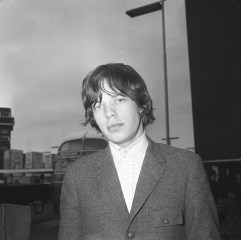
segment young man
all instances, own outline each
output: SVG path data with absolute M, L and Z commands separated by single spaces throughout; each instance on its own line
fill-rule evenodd
M 86 112 L 84 125 L 89 124 L 105 135 L 109 140 L 109 145 L 106 149 L 80 159 L 70 165 L 67 169 L 62 187 L 60 212 L 61 218 L 59 232 L 59 240 L 122 240 L 127 239 L 150 240 L 203 240 L 216 240 L 220 239 L 218 228 L 218 219 L 215 204 L 210 189 L 208 180 L 200 157 L 188 151 L 153 142 L 145 133 L 145 127 L 154 121 L 152 102 L 143 79 L 132 67 L 122 64 L 114 63 L 100 66 L 86 76 L 83 82 L 82 91 L 82 98 Z

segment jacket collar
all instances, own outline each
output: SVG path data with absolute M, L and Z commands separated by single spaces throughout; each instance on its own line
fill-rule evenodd
M 99 160 L 95 163 L 98 169 L 97 174 L 99 186 L 102 190 L 106 192 L 106 200 L 111 204 L 115 204 L 116 207 L 120 209 L 120 213 L 124 216 L 128 216 L 130 222 L 148 198 L 159 181 L 164 172 L 164 166 L 165 158 L 161 151 L 160 144 L 155 143 L 147 136 L 148 141 L 148 145 L 147 149 L 138 181 L 134 198 L 130 214 L 127 209 L 118 176 L 113 160 L 109 146 L 104 150 L 98 151 L 98 158 Z

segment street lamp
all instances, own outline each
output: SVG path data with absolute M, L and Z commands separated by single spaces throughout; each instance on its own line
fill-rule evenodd
M 162 8 L 162 4 L 160 2 L 157 2 L 143 6 L 133 9 L 126 11 L 126 14 L 131 17 L 136 17 L 141 15 L 150 13 L 156 11 L 161 10 Z
M 164 2 L 166 0 L 161 0 L 161 1 L 146 5 L 133 9 L 126 11 L 126 14 L 130 17 L 135 17 L 150 13 L 155 11 L 162 10 L 162 22 L 163 42 L 163 60 L 164 76 L 165 104 L 166 125 L 166 138 L 165 138 L 167 145 L 171 145 L 170 143 L 171 139 L 177 139 L 175 138 L 171 138 L 170 136 L 169 123 L 169 113 L 168 94 L 168 88 L 167 69 L 167 65 L 166 48 L 166 44 L 165 25 L 165 21 Z

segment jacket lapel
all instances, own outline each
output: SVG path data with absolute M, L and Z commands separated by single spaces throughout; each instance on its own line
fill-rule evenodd
M 164 168 L 163 168 L 161 163 L 166 161 L 164 157 L 161 153 L 159 149 L 155 149 L 154 144 L 148 137 L 148 139 L 149 143 L 146 154 L 144 159 L 143 164 L 137 185 L 133 202 L 130 215 L 130 222 L 136 214 L 146 201 L 159 181 L 164 171 Z
M 110 211 L 116 211 L 120 213 L 118 214 L 123 214 L 123 216 L 127 218 L 129 214 L 124 198 L 116 169 L 114 164 L 112 155 L 109 147 L 108 147 L 103 151 L 102 151 L 100 156 L 99 157 L 98 165 L 97 166 L 98 168 L 96 177 L 98 186 L 98 190 L 102 197 L 102 199 L 109 207 Z
M 112 155 L 109 146 L 104 150 L 99 152 L 99 161 L 97 161 L 97 173 L 96 177 L 98 188 L 103 200 L 108 206 L 108 210 L 118 213 L 119 218 L 125 219 L 130 222 L 140 209 L 146 201 L 161 178 L 164 171 L 163 164 L 161 163 L 165 162 L 165 157 L 161 153 L 160 148 L 156 149 L 155 144 L 148 137 L 148 146 L 139 178 L 137 185 L 133 202 L 130 214 L 129 213 L 125 201 L 121 187 L 116 169 L 114 164 Z

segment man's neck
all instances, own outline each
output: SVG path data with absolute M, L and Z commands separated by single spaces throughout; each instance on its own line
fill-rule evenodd
M 116 148 L 118 149 L 122 148 L 129 149 L 133 147 L 134 145 L 138 144 L 138 142 L 142 141 L 145 137 L 146 139 L 146 135 L 145 131 L 141 134 L 142 135 L 138 137 L 135 141 L 131 143 L 127 146 L 123 147 L 124 146 L 115 143 L 109 140 L 110 145 L 111 145 Z

